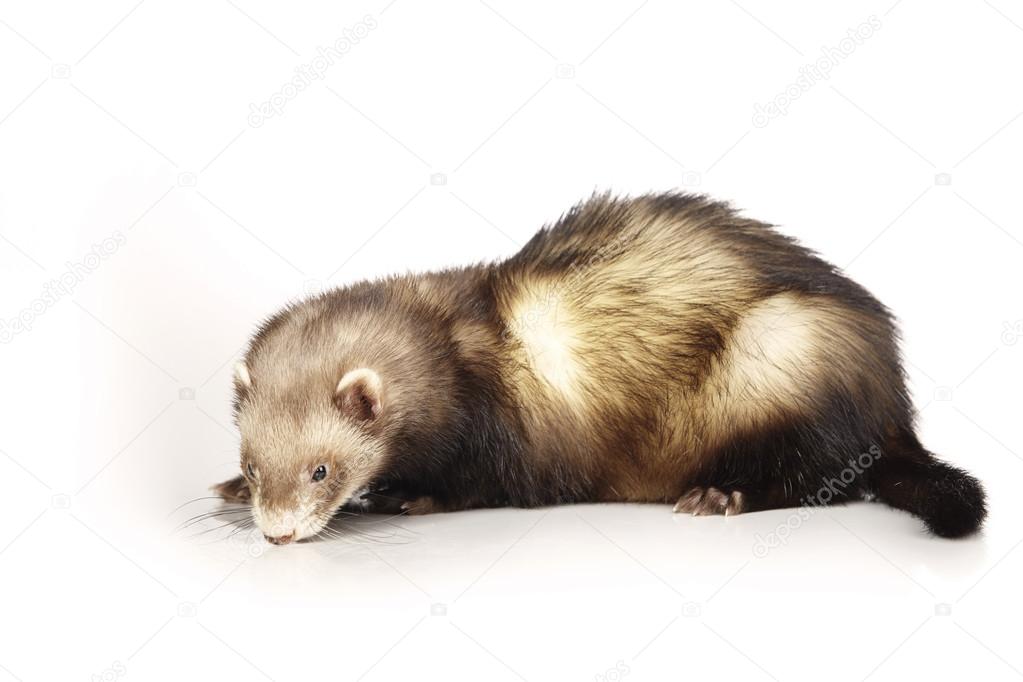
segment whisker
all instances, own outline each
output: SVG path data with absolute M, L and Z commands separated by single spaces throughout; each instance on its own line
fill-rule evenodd
M 193 539 L 201 536 L 211 532 L 222 530 L 229 527 L 237 525 L 238 521 L 233 520 L 205 530 L 195 533 L 191 535 L 187 536 L 187 539 Z
M 370 542 L 384 544 L 405 544 L 411 541 L 406 538 L 401 538 L 398 534 L 408 532 L 406 528 L 390 522 L 390 517 L 386 519 L 381 519 L 370 521 L 357 521 L 350 519 L 341 519 L 335 518 L 321 530 L 325 537 L 342 541 L 347 544 L 358 544 L 362 542 Z M 376 532 L 382 522 L 391 528 L 390 532 Z M 369 529 L 362 528 L 370 525 Z
M 255 525 L 254 520 L 250 519 L 239 524 L 237 528 L 228 535 L 225 539 L 229 539 L 235 536 L 240 532 L 253 529 Z
M 224 542 L 229 540 L 240 532 L 251 529 L 255 523 L 246 521 L 239 524 L 237 528 L 224 537 L 216 537 L 207 542 L 199 543 L 203 546 L 207 546 Z
M 216 510 L 195 516 L 179 525 L 175 530 L 178 531 L 183 530 L 202 521 L 231 514 L 241 514 L 250 513 L 250 508 L 238 508 L 234 509 Z
M 180 533 L 200 524 L 204 521 L 211 520 L 240 520 L 244 511 L 228 511 L 212 514 L 208 514 L 190 521 L 186 524 L 182 524 L 174 529 L 174 533 Z M 234 519 L 230 518 L 234 514 L 238 514 Z
M 244 520 L 240 522 L 236 522 L 240 530 L 250 529 L 255 527 L 255 523 L 254 519 L 249 518 Z
M 185 519 L 185 522 L 192 520 L 196 518 L 201 518 L 207 514 L 218 513 L 222 511 L 235 511 L 241 509 L 252 509 L 252 505 L 235 503 L 236 504 L 230 504 L 224 503 L 217 507 L 200 512 L 189 518 Z
M 396 518 L 408 516 L 408 512 L 404 511 L 379 518 L 382 515 L 376 514 L 357 513 L 347 512 L 339 509 L 334 513 L 343 516 L 347 516 L 361 519 L 365 518 L 365 521 L 360 521 L 360 523 L 388 523 Z M 338 518 L 339 521 L 349 521 L 352 519 L 342 519 Z
M 170 512 L 168 513 L 167 518 L 168 518 L 176 512 L 189 505 L 203 500 L 222 499 L 220 496 L 203 496 L 188 501 L 176 507 Z

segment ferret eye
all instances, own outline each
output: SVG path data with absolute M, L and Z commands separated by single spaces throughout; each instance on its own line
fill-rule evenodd
M 254 471 L 253 467 L 251 463 L 247 463 L 247 466 L 246 464 L 248 474 L 250 477 L 254 477 Z
M 312 476 L 312 481 L 317 482 L 322 481 L 326 477 L 327 471 L 326 467 L 323 464 L 317 467 Z

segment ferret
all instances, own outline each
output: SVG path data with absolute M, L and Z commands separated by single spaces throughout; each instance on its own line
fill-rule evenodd
M 539 231 L 518 253 L 504 261 L 360 282 L 289 305 L 261 325 L 234 373 L 234 417 L 240 431 L 241 475 L 214 487 L 221 497 L 250 504 L 254 521 L 269 541 L 278 545 L 314 536 L 346 505 L 416 514 L 504 506 L 524 507 L 603 502 L 666 503 L 693 515 L 734 514 L 873 498 L 918 516 L 935 536 L 957 538 L 976 532 L 986 516 L 985 494 L 977 478 L 938 459 L 919 443 L 890 310 L 833 266 L 769 225 L 743 217 L 727 204 L 691 194 L 667 193 L 627 198 L 596 194 Z

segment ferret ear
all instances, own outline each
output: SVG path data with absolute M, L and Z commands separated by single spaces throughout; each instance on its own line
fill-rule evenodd
M 347 372 L 339 382 L 336 388 L 333 400 L 336 407 L 346 416 L 354 420 L 365 422 L 372 421 L 378 418 L 382 409 L 382 383 L 378 374 L 370 368 L 359 368 Z
M 213 486 L 211 490 L 221 497 L 225 502 L 234 503 L 241 503 L 248 502 L 252 496 L 247 482 L 243 476 L 240 475 L 233 478 Z
M 252 381 L 245 361 L 238 361 L 234 367 L 234 382 L 239 394 L 244 395 L 252 388 Z

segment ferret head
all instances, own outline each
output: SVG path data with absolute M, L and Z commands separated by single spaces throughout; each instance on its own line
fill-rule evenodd
M 290 372 L 283 377 L 252 375 L 244 362 L 235 367 L 238 424 L 241 434 L 241 469 L 250 489 L 253 519 L 267 540 L 275 544 L 284 544 L 315 535 L 327 525 L 336 510 L 379 472 L 384 448 L 379 424 L 386 409 L 384 384 L 375 370 L 363 367 L 348 371 L 338 379 L 317 371 L 314 378 L 298 376 Z

